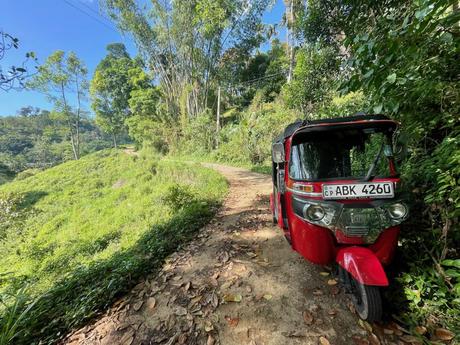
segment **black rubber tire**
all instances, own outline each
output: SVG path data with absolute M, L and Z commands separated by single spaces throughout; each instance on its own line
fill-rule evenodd
M 377 286 L 364 285 L 351 278 L 354 281 L 352 282 L 354 291 L 353 300 L 355 308 L 360 318 L 369 322 L 381 321 L 383 309 L 381 296 L 380 292 L 380 288 Z M 359 296 L 355 295 L 359 293 Z

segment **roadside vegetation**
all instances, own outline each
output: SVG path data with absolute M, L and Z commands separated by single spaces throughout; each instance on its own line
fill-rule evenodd
M 18 335 L 11 343 L 28 344 L 55 341 L 67 331 L 92 317 L 109 305 L 123 292 L 128 290 L 146 273 L 155 270 L 165 257 L 185 241 L 191 239 L 195 231 L 210 219 L 226 191 L 226 181 L 215 172 L 198 166 L 166 161 L 152 154 L 131 155 L 113 150 L 106 150 L 58 166 L 24 179 L 3 185 L 0 189 L 0 251 L 2 255 L 0 266 L 0 293 L 3 305 L 0 310 L 5 317 L 0 319 L 0 330 L 5 327 L 9 317 L 19 318 L 27 302 L 34 301 L 33 307 L 20 319 L 16 328 Z

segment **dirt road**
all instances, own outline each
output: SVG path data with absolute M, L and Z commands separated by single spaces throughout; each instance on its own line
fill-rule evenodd
M 214 220 L 200 232 L 197 239 L 169 258 L 160 272 L 145 279 L 94 323 L 70 335 L 66 340 L 66 344 L 183 344 L 232 345 L 347 344 L 377 344 L 387 342 L 371 334 L 371 338 L 357 318 L 349 309 L 350 302 L 340 290 L 324 268 L 311 265 L 290 249 L 280 230 L 272 225 L 269 209 L 269 194 L 271 186 L 269 177 L 242 169 L 217 165 L 211 165 L 227 178 L 230 184 L 229 195 L 222 209 Z

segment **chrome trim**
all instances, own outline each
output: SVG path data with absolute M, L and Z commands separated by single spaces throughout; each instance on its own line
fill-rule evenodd
M 306 192 L 295 190 L 291 188 L 286 187 L 286 191 L 287 190 L 295 194 L 300 195 L 307 196 L 322 197 L 322 193 L 314 192 Z

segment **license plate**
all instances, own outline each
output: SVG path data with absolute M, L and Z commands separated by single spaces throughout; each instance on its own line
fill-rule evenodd
M 393 183 L 389 182 L 382 182 L 378 183 L 368 183 L 346 184 L 323 184 L 323 199 L 339 199 L 362 198 L 390 198 L 394 197 L 394 192 Z

